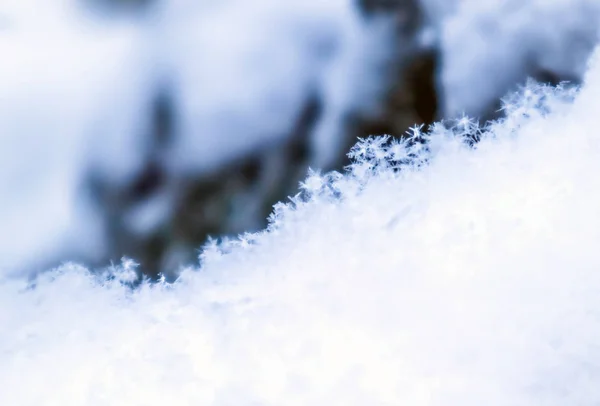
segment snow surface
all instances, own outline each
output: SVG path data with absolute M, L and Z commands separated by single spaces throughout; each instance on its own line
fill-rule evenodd
M 436 124 L 429 136 L 414 128 L 414 138 L 399 144 L 383 138 L 361 141 L 351 152 L 356 162 L 346 174 L 310 175 L 290 203 L 276 205 L 268 230 L 222 244 L 209 243 L 201 255 L 201 268 L 185 272 L 175 284 L 145 284 L 131 290 L 132 262 L 99 276 L 72 265 L 42 275 L 34 282 L 6 278 L 0 286 L 0 404 L 11 405 L 376 405 L 594 405 L 600 403 L 600 258 L 597 247 L 600 236 L 600 145 L 597 110 L 600 93 L 600 63 L 595 62 L 581 91 L 531 85 L 506 103 L 507 118 L 484 131 L 464 117 L 448 129 Z M 472 138 L 481 138 L 475 149 L 467 145 Z
M 514 88 L 515 84 L 524 82 L 526 78 L 542 71 L 551 72 L 561 78 L 571 80 L 581 80 L 586 68 L 586 63 L 598 39 L 598 28 L 600 24 L 600 1 L 596 0 L 485 0 L 420 0 L 437 32 L 442 58 L 442 67 L 439 73 L 439 89 L 443 96 L 441 109 L 443 117 L 455 117 L 463 113 L 478 116 L 493 108 L 496 101 Z

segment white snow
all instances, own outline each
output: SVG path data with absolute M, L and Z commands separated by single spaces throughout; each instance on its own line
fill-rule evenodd
M 0 283 L 0 404 L 15 405 L 300 405 L 594 405 L 600 403 L 600 298 L 600 258 L 597 247 L 600 227 L 600 146 L 597 109 L 600 92 L 600 64 L 593 64 L 581 93 L 532 85 L 507 103 L 508 119 L 493 125 L 474 150 L 464 145 L 462 136 L 478 132 L 473 121 L 462 119 L 450 131 L 436 125 L 425 146 L 396 143 L 388 147 L 381 138 L 361 142 L 351 151 L 356 160 L 351 172 L 324 176 L 314 173 L 302 184 L 303 194 L 275 207 L 270 229 L 223 244 L 210 243 L 203 252 L 201 269 L 186 271 L 175 285 L 157 284 L 128 289 L 132 263 L 101 277 L 71 265 L 43 275 L 32 285 L 12 278 Z M 390 168 L 404 163 L 399 173 Z

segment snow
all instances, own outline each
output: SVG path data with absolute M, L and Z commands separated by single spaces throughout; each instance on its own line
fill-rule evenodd
M 599 296 L 600 178 L 597 102 L 600 91 L 600 64 L 595 61 L 581 90 L 549 88 L 534 84 L 506 101 L 507 118 L 483 130 L 467 119 L 458 120 L 451 129 L 436 124 L 429 135 L 415 126 L 412 139 L 391 143 L 386 137 L 360 141 L 351 153 L 356 160 L 348 173 L 310 174 L 299 195 L 275 207 L 268 230 L 223 243 L 210 242 L 202 253 L 200 269 L 185 271 L 175 284 L 146 284 L 131 288 L 131 261 L 103 274 L 71 265 L 41 275 L 34 283 L 8 278 L 0 283 L 0 403 L 14 405 L 197 405 L 363 405 L 386 404 L 429 405 L 594 405 L 600 401 Z M 472 136 L 481 139 L 474 149 L 467 145 Z

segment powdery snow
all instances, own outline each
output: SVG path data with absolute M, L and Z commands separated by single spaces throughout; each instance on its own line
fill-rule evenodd
M 34 283 L 6 278 L 0 286 L 0 405 L 48 405 L 368 405 L 593 405 L 600 402 L 600 298 L 600 258 L 596 244 L 600 236 L 600 171 L 597 103 L 600 92 L 600 65 L 595 63 L 581 92 L 531 85 L 506 103 L 507 119 L 482 132 L 466 117 L 447 130 L 438 124 L 428 136 L 415 127 L 413 138 L 400 144 L 384 139 L 363 140 L 351 152 L 356 161 L 350 172 L 323 176 L 313 172 L 290 203 L 276 205 L 268 230 L 222 244 L 212 242 L 204 248 L 199 269 L 186 271 L 175 284 L 145 284 L 130 290 L 132 264 L 95 276 L 73 265 L 41 275 Z M 474 150 L 467 145 L 474 137 L 481 139 Z

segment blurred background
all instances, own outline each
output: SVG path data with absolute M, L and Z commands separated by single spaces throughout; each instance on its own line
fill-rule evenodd
M 357 137 L 387 134 L 401 138 L 410 126 L 452 119 L 467 114 L 483 122 L 500 117 L 501 99 L 530 78 L 552 84 L 581 82 L 588 58 L 597 43 L 600 9 L 599 0 L 42 0 L 0 0 L 0 274 L 35 273 L 72 260 L 97 269 L 126 256 L 138 261 L 145 275 L 173 278 L 180 268 L 197 262 L 198 250 L 208 237 L 224 237 L 264 228 L 273 204 L 295 193 L 309 167 L 322 171 L 341 170 L 347 162 L 346 153 Z

